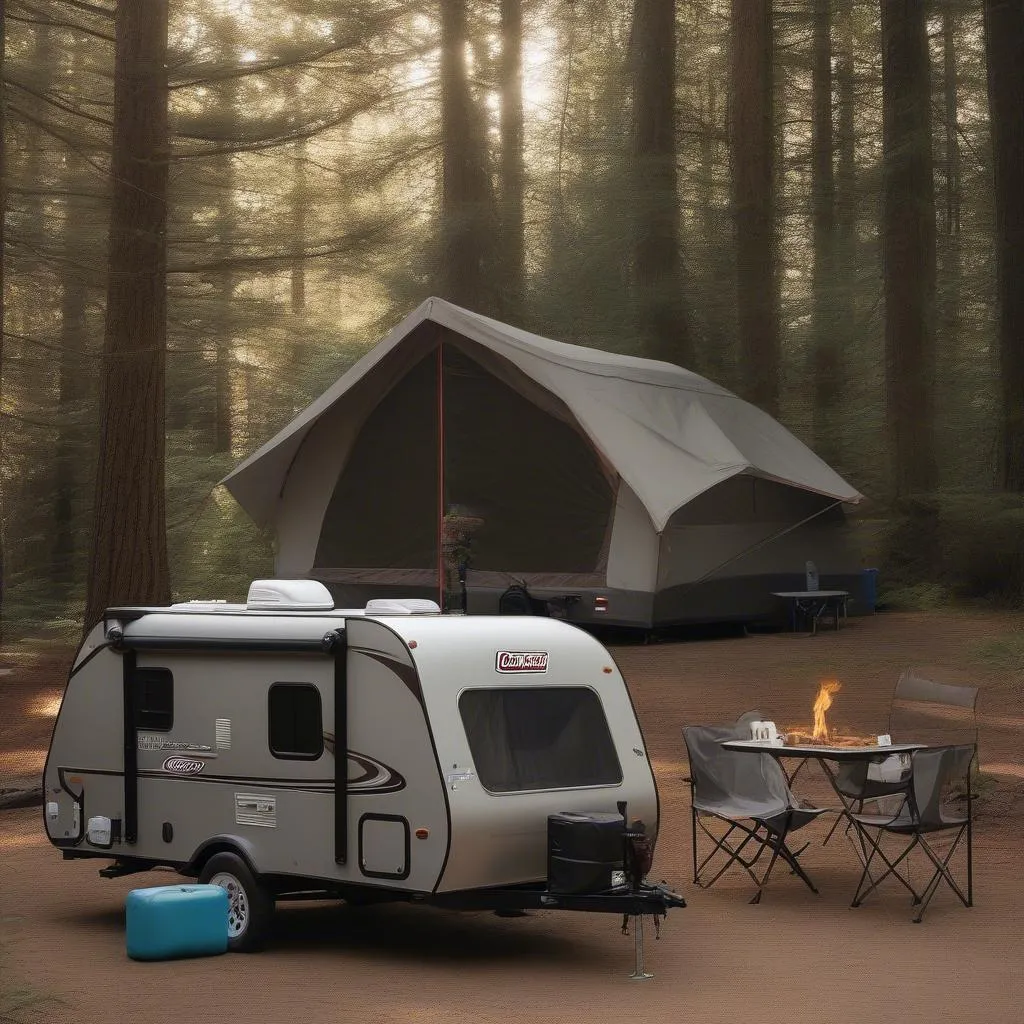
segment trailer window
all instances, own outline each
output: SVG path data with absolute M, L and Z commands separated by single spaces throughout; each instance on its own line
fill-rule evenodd
M 277 758 L 298 759 L 317 759 L 323 754 L 322 710 L 319 690 L 310 683 L 274 683 L 269 689 L 269 744 L 271 753 Z
M 586 686 L 469 690 L 460 695 L 459 708 L 481 785 L 494 793 L 616 785 L 622 782 L 622 771 L 598 694 Z
M 134 673 L 135 693 L 135 727 L 158 731 L 170 731 L 173 725 L 173 675 L 167 668 L 136 668 Z

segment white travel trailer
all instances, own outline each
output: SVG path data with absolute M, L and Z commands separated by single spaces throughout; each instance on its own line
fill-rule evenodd
M 359 610 L 335 609 L 327 588 L 311 580 L 254 582 L 245 605 L 192 602 L 164 608 L 111 608 L 90 633 L 76 657 L 52 737 L 44 778 L 45 828 L 66 859 L 101 856 L 114 862 L 99 873 L 110 878 L 162 865 L 229 889 L 232 949 L 256 948 L 267 932 L 275 899 L 411 900 L 453 907 L 513 911 L 536 907 L 658 915 L 685 902 L 663 886 L 644 881 L 639 818 L 652 845 L 658 825 L 657 788 L 625 681 L 607 651 L 591 635 L 567 623 L 542 617 L 441 615 L 430 601 L 376 601 Z M 552 817 L 574 833 L 552 846 Z

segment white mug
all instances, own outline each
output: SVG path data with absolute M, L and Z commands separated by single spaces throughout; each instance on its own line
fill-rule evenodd
M 752 740 L 777 745 L 779 741 L 779 736 L 776 724 L 772 721 L 756 721 L 751 724 L 751 732 Z

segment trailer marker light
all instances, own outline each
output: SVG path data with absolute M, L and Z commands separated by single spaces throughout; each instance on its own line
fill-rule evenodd
M 408 647 L 411 649 L 415 649 L 418 645 L 417 641 L 411 639 L 408 643 Z
M 429 830 L 426 828 L 417 828 L 414 833 L 417 839 L 421 839 L 422 840 L 428 838 L 429 834 Z
M 613 670 L 610 666 L 605 666 L 602 671 L 606 674 L 611 674 Z
M 594 600 L 594 612 L 606 612 L 608 609 L 608 598 L 604 596 L 597 596 Z

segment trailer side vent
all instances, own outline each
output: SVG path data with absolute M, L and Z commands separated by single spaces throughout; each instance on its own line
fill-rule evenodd
M 327 587 L 315 580 L 256 580 L 250 586 L 247 599 L 247 608 L 251 610 L 275 610 L 282 609 L 324 611 L 334 609 L 334 601 Z

